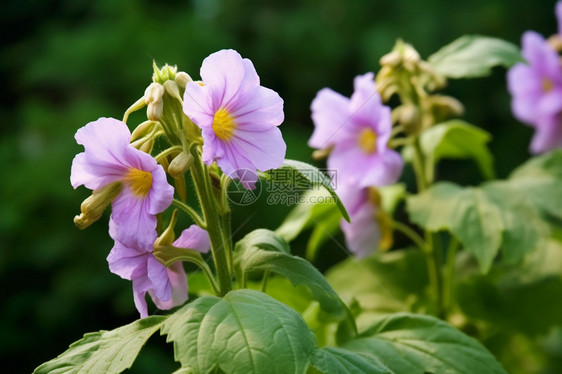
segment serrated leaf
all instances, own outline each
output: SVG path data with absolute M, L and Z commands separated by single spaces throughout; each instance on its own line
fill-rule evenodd
M 299 191 L 302 191 L 306 188 L 312 188 L 321 186 L 327 190 L 336 203 L 343 217 L 349 222 L 350 218 L 343 204 L 332 187 L 330 179 L 317 168 L 314 166 L 303 162 L 292 160 L 285 160 L 280 168 L 260 173 L 260 176 L 273 182 L 297 187 Z M 279 177 L 281 174 L 283 178 Z
M 69 349 L 56 358 L 41 365 L 33 372 L 37 374 L 45 373 L 54 374 L 119 373 L 131 367 L 142 347 L 151 335 L 159 329 L 166 317 L 162 316 L 151 316 L 113 330 L 85 334 L 82 339 L 72 344 Z
M 466 78 L 481 77 L 489 75 L 493 67 L 498 66 L 503 66 L 508 68 L 519 62 L 523 62 L 519 48 L 512 43 L 499 39 L 490 37 L 475 35 L 465 35 L 445 46 L 428 58 L 428 61 L 432 66 L 435 72 L 450 78 Z
M 393 372 L 382 364 L 376 357 L 366 353 L 362 353 L 352 352 L 344 349 L 331 347 L 325 347 L 317 350 L 312 358 L 312 365 L 322 373 L 331 374 L 392 374 Z
M 453 373 L 457 374 L 490 373 L 506 374 L 500 363 L 477 341 L 437 318 L 422 315 L 399 313 L 379 318 L 371 328 L 346 344 L 343 348 L 348 350 L 375 355 L 387 368 L 397 373 L 419 374 L 432 373 Z
M 555 150 L 555 151 L 533 158 L 515 170 L 509 178 L 509 182 L 514 188 L 519 190 L 542 211 L 562 220 L 562 150 Z
M 471 187 L 463 188 L 454 184 L 445 182 L 436 184 L 422 194 L 407 198 L 407 209 L 413 222 L 431 231 L 448 230 L 463 244 L 464 248 L 477 257 L 482 273 L 488 272 L 494 259 L 498 253 L 501 246 L 506 261 L 512 263 L 521 259 L 524 255 L 540 245 L 545 231 L 544 224 L 535 208 L 520 194 L 504 182 L 495 182 L 487 183 L 478 188 Z
M 309 262 L 299 257 L 288 254 L 284 252 L 270 250 L 262 246 L 255 241 L 250 242 L 244 238 L 236 244 L 235 257 L 235 264 L 242 272 L 246 273 L 252 271 L 267 271 L 281 275 L 289 279 L 294 286 L 303 285 L 310 289 L 314 297 L 321 305 L 324 310 L 338 318 L 344 318 L 347 312 L 346 307 L 321 273 Z M 269 243 L 282 240 L 272 231 L 261 229 L 259 232 L 264 241 Z M 247 237 L 256 235 L 250 232 Z
M 494 178 L 493 157 L 487 146 L 491 138 L 490 134 L 485 131 L 462 120 L 453 120 L 435 125 L 422 133 L 420 138 L 422 151 L 428 160 L 432 165 L 436 165 L 441 159 L 473 159 L 477 164 L 483 176 L 488 179 Z M 404 148 L 403 153 L 406 159 L 411 160 L 413 155 L 412 145 Z
M 167 340 L 174 342 L 175 359 L 184 366 L 193 368 L 194 373 L 207 373 L 218 367 L 222 371 L 233 374 L 268 373 L 304 373 L 309 364 L 310 358 L 316 348 L 316 342 L 314 336 L 300 315 L 292 309 L 263 293 L 247 289 L 232 291 L 222 299 L 212 296 L 206 296 L 186 305 L 168 318 L 162 329 L 163 333 L 168 335 Z

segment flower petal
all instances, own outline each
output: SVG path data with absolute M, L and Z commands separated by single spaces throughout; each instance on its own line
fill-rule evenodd
M 347 125 L 350 120 L 349 99 L 328 88 L 324 88 L 318 92 L 311 105 L 312 114 L 312 118 L 315 128 L 311 138 L 308 140 L 308 146 L 319 149 L 323 149 L 337 142 L 345 132 L 342 128 Z
M 148 277 L 152 283 L 151 289 L 154 293 L 157 298 L 162 301 L 167 301 L 171 299 L 171 288 L 170 281 L 168 277 L 168 273 L 165 266 L 158 261 L 153 255 L 149 255 L 147 263 L 147 271 Z
M 156 306 L 161 310 L 168 310 L 176 306 L 183 304 L 188 298 L 188 287 L 186 274 L 182 262 L 176 262 L 168 267 L 166 270 L 171 290 L 171 297 L 168 301 L 163 301 L 156 297 L 156 293 L 152 290 L 149 290 L 149 293 Z
M 148 317 L 147 305 L 145 297 L 146 293 L 151 287 L 151 283 L 147 276 L 143 276 L 145 277 L 141 277 L 133 279 L 132 283 L 134 302 L 136 307 L 140 314 L 140 317 L 143 318 Z
M 351 216 L 351 223 L 342 220 L 340 224 L 345 237 L 347 247 L 359 258 L 363 258 L 375 251 L 378 247 L 381 236 L 380 229 L 376 221 L 376 208 L 367 202 L 361 206 L 361 207 L 356 213 Z
M 117 239 L 123 243 L 131 247 L 147 248 L 150 252 L 152 250 L 151 246 L 157 238 L 156 227 L 157 221 L 155 216 L 149 213 L 149 209 L 150 203 L 149 198 L 143 199 L 136 197 L 128 186 L 124 186 L 123 190 L 112 202 L 112 210 L 111 218 L 115 223 L 117 227 L 116 234 Z
M 562 35 L 562 1 L 558 1 L 555 6 L 555 12 L 557 20 L 558 28 L 558 33 L 561 37 Z
M 207 231 L 196 225 L 192 225 L 181 233 L 180 237 L 173 242 L 173 246 L 177 247 L 186 248 L 192 249 L 203 253 L 207 253 L 210 249 L 210 239 Z
M 107 257 L 110 271 L 124 279 L 129 280 L 145 275 L 147 265 L 148 253 L 137 249 L 128 247 L 117 241 Z

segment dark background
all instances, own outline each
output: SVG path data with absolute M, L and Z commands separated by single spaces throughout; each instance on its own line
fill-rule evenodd
M 107 232 L 107 216 L 84 232 L 74 227 L 72 219 L 88 192 L 83 187 L 74 192 L 69 182 L 71 159 L 81 150 L 72 137 L 78 128 L 102 116 L 121 118 L 125 109 L 142 95 L 152 76 L 152 61 L 174 64 L 197 79 L 201 61 L 209 54 L 223 48 L 233 48 L 253 61 L 264 85 L 278 91 L 285 101 L 286 122 L 281 128 L 288 146 L 287 157 L 312 162 L 306 142 L 312 131 L 309 106 L 317 91 L 326 85 L 346 95 L 351 94 L 353 76 L 380 68 L 378 62 L 399 37 L 414 45 L 424 58 L 463 34 L 482 34 L 502 38 L 519 45 L 522 32 L 530 28 L 548 36 L 555 32 L 554 1 L 477 0 L 463 3 L 443 0 L 413 1 L 222 1 L 218 0 L 166 1 L 103 0 L 99 1 L 18 1 L 2 1 L 0 65 L 1 98 L 0 103 L 0 194 L 0 283 L 3 287 L 0 311 L 0 363 L 4 372 L 29 372 L 39 364 L 56 356 L 86 332 L 114 328 L 137 318 L 129 282 L 109 273 L 105 258 L 112 245 Z M 490 145 L 499 177 L 503 177 L 529 156 L 527 149 L 532 131 L 511 118 L 504 69 L 497 68 L 491 78 L 451 81 L 445 93 L 461 98 L 467 109 L 466 120 L 487 129 L 494 137 Z M 238 237 L 258 227 L 276 228 L 289 208 L 280 206 L 268 207 L 263 199 L 251 207 L 235 211 L 234 228 Z M 154 373 L 174 371 L 171 348 L 158 339 L 145 350 L 131 372 Z M 476 167 L 469 162 L 444 162 L 437 177 L 467 184 L 481 181 Z M 324 268 L 340 258 L 328 249 L 318 265 Z

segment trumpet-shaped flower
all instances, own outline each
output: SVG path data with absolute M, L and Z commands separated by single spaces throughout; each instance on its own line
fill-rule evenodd
M 279 167 L 285 158 L 286 146 L 278 127 L 284 119 L 283 101 L 276 92 L 260 85 L 260 80 L 251 61 L 243 58 L 234 50 L 222 50 L 208 56 L 203 62 L 200 73 L 203 82 L 189 82 L 186 87 L 184 97 L 183 110 L 202 130 L 202 136 L 204 140 L 202 160 L 207 164 L 211 164 L 215 160 L 224 173 L 235 179 L 240 179 L 245 188 L 254 188 L 257 180 L 256 170 L 267 170 Z M 245 170 L 250 170 L 255 177 L 242 179 Z
M 397 152 L 386 147 L 390 138 L 392 126 L 390 108 L 382 104 L 380 96 L 376 89 L 373 72 L 361 76 L 357 76 L 354 81 L 354 93 L 349 99 L 327 88 L 321 89 L 313 101 L 311 107 L 315 129 L 309 143 L 311 147 L 321 149 L 333 147 L 328 160 L 328 168 L 337 170 L 340 180 L 360 187 L 388 185 L 394 183 L 401 175 L 403 164 L 403 160 Z
M 545 152 L 562 146 L 562 66 L 558 54 L 545 40 L 539 33 L 528 31 L 523 34 L 522 41 L 522 53 L 528 64 L 520 63 L 510 69 L 507 74 L 508 88 L 512 96 L 512 111 L 517 119 L 536 128 L 531 144 L 530 149 L 533 153 Z M 559 20 L 559 27 L 562 22 L 562 1 L 556 5 L 556 10 Z
M 115 221 L 110 220 L 110 236 L 115 240 L 115 244 L 107 258 L 109 265 L 110 271 L 125 279 L 132 281 L 134 303 L 142 318 L 149 316 L 145 296 L 147 291 L 158 309 L 166 310 L 183 303 L 187 300 L 187 279 L 182 263 L 178 262 L 166 267 L 159 262 L 153 254 L 153 246 L 157 236 L 156 231 L 152 229 L 150 241 L 143 241 L 135 240 L 128 242 L 121 242 L 118 235 L 119 228 Z M 197 226 L 193 225 L 182 232 L 181 236 L 173 243 L 174 246 L 193 249 L 205 253 L 210 250 L 210 241 L 206 231 Z
M 90 123 L 78 130 L 75 136 L 78 143 L 84 146 L 85 151 L 75 156 L 72 164 L 71 177 L 71 183 L 74 188 L 83 185 L 93 191 L 114 182 L 120 182 L 122 186 L 121 191 L 112 202 L 112 218 L 118 226 L 120 231 L 119 236 L 120 240 L 127 241 L 133 239 L 145 242 L 150 241 L 156 226 L 156 219 L 155 214 L 162 212 L 173 202 L 173 187 L 168 184 L 164 170 L 150 155 L 129 145 L 131 134 L 125 123 L 111 118 L 101 118 L 96 121 Z

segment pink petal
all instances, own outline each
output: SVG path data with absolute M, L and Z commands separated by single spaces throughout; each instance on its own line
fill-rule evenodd
M 321 149 L 326 148 L 332 144 L 336 143 L 345 133 L 345 128 L 350 120 L 349 99 L 330 89 L 324 88 L 318 92 L 311 105 L 312 114 L 312 118 L 315 128 L 311 138 L 307 144 L 311 147 Z
M 283 101 L 277 92 L 265 87 L 258 86 L 238 96 L 236 100 L 232 100 L 229 109 L 236 122 L 237 128 L 247 131 L 261 131 L 273 126 L 280 126 L 284 119 Z
M 218 103 L 213 103 L 212 89 L 208 85 L 202 86 L 196 82 L 189 82 L 186 87 L 184 95 L 183 108 L 184 113 L 196 124 L 203 129 L 212 127 L 215 111 L 217 110 Z
M 131 280 L 137 277 L 145 275 L 146 273 L 148 254 L 135 248 L 128 247 L 119 242 L 115 242 L 114 246 L 107 257 L 110 271 L 124 279 Z
M 111 218 L 117 226 L 117 239 L 123 243 L 132 247 L 139 247 L 146 246 L 147 243 L 153 244 L 157 237 L 156 230 L 157 218 L 149 212 L 149 199 L 145 199 L 139 198 L 133 194 L 129 187 L 125 186 L 123 190 L 112 203 L 112 210 Z
M 149 293 L 156 306 L 161 310 L 168 310 L 176 306 L 183 304 L 188 298 L 188 287 L 186 274 L 182 262 L 178 262 L 169 266 L 166 270 L 171 289 L 171 297 L 168 301 L 163 301 L 158 298 L 153 290 L 149 290 Z
M 134 301 L 136 307 L 140 314 L 140 317 L 143 318 L 148 317 L 147 305 L 145 298 L 146 292 L 151 288 L 151 283 L 147 276 L 143 276 L 145 277 L 140 277 L 132 280 L 132 284 Z
M 173 246 L 177 247 L 186 248 L 192 249 L 203 253 L 207 253 L 210 249 L 210 239 L 207 231 L 203 229 L 196 225 L 191 225 L 190 227 L 184 230 L 181 234 L 179 238 L 174 241 Z
M 148 209 L 148 213 L 155 215 L 164 211 L 172 204 L 174 193 L 174 188 L 168 184 L 166 174 L 162 166 L 158 165 L 152 172 L 152 185 L 148 197 L 149 204 Z
M 152 283 L 152 287 L 151 288 L 154 292 L 155 296 L 159 299 L 163 301 L 167 301 L 171 299 L 171 288 L 170 281 L 168 277 L 168 273 L 165 266 L 158 261 L 152 254 L 148 258 L 147 265 L 148 277 Z
M 375 207 L 371 205 L 367 202 L 354 214 L 351 217 L 351 223 L 349 223 L 344 220 L 341 221 L 340 225 L 345 236 L 347 247 L 359 258 L 364 258 L 377 249 L 380 241 L 381 236 L 380 229 L 377 224 L 375 215 L 376 211 Z
M 562 1 L 558 1 L 555 6 L 555 12 L 557 20 L 558 26 L 558 33 L 561 37 L 562 35 Z

